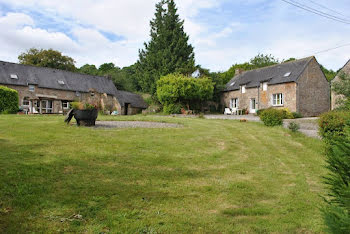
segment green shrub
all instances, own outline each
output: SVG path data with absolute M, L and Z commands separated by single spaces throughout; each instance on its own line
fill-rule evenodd
M 329 170 L 324 182 L 327 188 L 327 197 L 324 199 L 328 202 L 323 210 L 325 223 L 330 233 L 350 233 L 350 159 L 350 134 L 349 117 L 345 116 L 347 118 L 345 121 L 345 126 L 339 127 L 341 128 L 342 138 L 337 134 L 329 134 L 325 140 L 326 146 L 326 168 Z M 341 118 L 345 115 L 339 116 L 341 113 L 337 113 L 336 117 L 331 120 Z M 337 120 L 336 124 L 342 122 Z M 331 115 L 329 114 L 325 116 Z
M 283 118 L 284 119 L 294 119 L 294 117 L 291 111 L 287 108 L 283 108 L 279 110 L 282 112 Z
M 166 114 L 180 114 L 183 107 L 181 104 L 175 103 L 176 104 L 170 103 L 172 104 L 165 104 L 163 107 L 163 112 Z
M 343 137 L 344 135 L 344 130 L 346 125 L 346 121 L 350 119 L 350 112 L 338 111 L 332 111 L 324 114 L 320 116 L 319 123 L 319 132 L 322 138 L 328 139 L 331 140 L 335 137 Z
M 265 109 L 261 109 L 257 110 L 256 114 L 259 116 L 263 113 L 264 110 L 267 110 Z
M 98 109 L 96 105 L 88 103 L 76 102 L 71 102 L 70 105 L 72 109 L 81 110 L 87 110 Z
M 18 92 L 15 90 L 4 86 L 0 86 L 0 113 L 10 113 L 8 114 L 17 113 L 19 109 L 18 102 L 19 104 L 19 101 Z
M 288 126 L 288 127 L 292 132 L 296 132 L 300 129 L 300 125 L 298 123 L 294 122 L 290 122 Z
M 298 112 L 292 112 L 292 114 L 294 118 L 294 119 L 299 118 L 303 118 L 302 114 Z
M 260 116 L 260 118 L 266 126 L 275 126 L 282 125 L 283 123 L 283 115 L 282 111 L 275 109 L 267 109 L 263 111 L 263 112 Z

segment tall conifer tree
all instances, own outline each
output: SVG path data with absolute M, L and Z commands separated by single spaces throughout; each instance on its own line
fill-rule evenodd
M 149 42 L 144 44 L 145 48 L 139 51 L 139 59 L 137 63 L 137 74 L 142 91 L 155 94 L 156 90 L 156 82 L 160 77 L 171 73 L 178 72 L 184 74 L 189 74 L 195 70 L 194 63 L 195 65 L 193 47 L 188 43 L 189 37 L 184 31 L 184 21 L 179 18 L 174 0 L 161 0 L 156 6 L 155 18 L 150 23 L 151 28 L 150 33 L 151 39 Z

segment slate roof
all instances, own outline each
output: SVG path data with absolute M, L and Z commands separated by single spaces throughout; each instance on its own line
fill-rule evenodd
M 127 103 L 131 104 L 132 107 L 145 109 L 149 106 L 147 104 L 141 96 L 137 94 L 125 91 L 122 91 L 118 90 L 116 94 L 116 96 L 121 106 L 124 107 L 125 105 L 125 103 Z
M 26 65 L 19 64 L 0 61 L 0 84 L 14 85 L 27 86 L 30 84 L 38 85 L 38 87 L 45 88 L 61 90 L 85 92 L 89 92 L 89 89 L 94 89 L 100 93 L 106 93 L 110 95 L 116 96 L 117 90 L 113 82 L 105 77 L 94 76 L 77 73 L 56 69 L 41 67 Z M 11 74 L 17 75 L 18 79 L 11 79 Z M 65 84 L 59 84 L 59 81 L 63 81 Z
M 269 85 L 296 82 L 305 69 L 309 63 L 315 57 L 309 57 L 307 58 L 301 59 L 285 63 L 275 65 L 263 68 L 253 70 L 244 72 L 240 75 L 236 76 L 228 82 L 224 91 L 228 91 L 239 90 L 241 85 L 246 85 L 246 88 L 250 88 L 257 87 L 263 82 L 267 82 Z M 291 74 L 288 76 L 284 76 L 289 73 Z

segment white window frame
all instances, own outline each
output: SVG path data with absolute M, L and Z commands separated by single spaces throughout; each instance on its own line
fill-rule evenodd
M 242 85 L 244 86 L 241 86 L 241 91 L 242 93 L 246 93 L 246 85 Z
M 268 87 L 268 83 L 267 82 L 263 82 L 262 86 L 262 90 L 265 91 L 267 91 Z
M 230 101 L 230 108 L 232 109 L 236 108 L 237 109 L 239 105 L 239 99 L 237 98 L 232 98 Z
M 25 97 L 26 98 L 23 98 L 22 102 L 22 106 L 30 106 L 30 102 L 29 98 Z M 25 104 L 26 101 L 28 104 Z
M 69 109 L 70 108 L 70 104 L 69 101 L 62 101 L 62 105 L 63 109 Z
M 35 92 L 35 86 L 33 85 L 28 85 L 29 91 L 31 92 Z
M 284 97 L 283 93 L 275 93 L 277 94 L 273 94 L 272 97 L 272 106 L 283 106 L 284 104 Z
M 42 105 L 41 107 L 42 113 L 48 114 L 53 113 L 53 104 L 54 106 L 53 100 L 41 100 L 41 105 Z M 49 104 L 49 102 L 51 104 L 51 108 Z

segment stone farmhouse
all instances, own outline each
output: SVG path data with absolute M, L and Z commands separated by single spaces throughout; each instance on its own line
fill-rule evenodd
M 309 57 L 302 59 L 293 61 L 258 69 L 244 72 L 237 70 L 236 75 L 227 85 L 223 93 L 221 101 L 224 106 L 233 109 L 244 109 L 249 111 L 249 113 L 256 113 L 256 110 L 270 108 L 287 108 L 293 112 L 298 112 L 306 117 L 317 116 L 330 110 L 330 85 L 320 67 L 315 57 Z
M 338 101 L 342 99 L 344 97 L 341 95 L 337 95 L 333 90 L 331 93 L 331 109 L 333 110 L 335 109 L 339 106 Z M 344 74 L 350 75 L 350 59 L 339 72 L 337 76 L 332 80 L 332 83 L 340 80 L 339 75 L 342 73 L 346 73 Z
M 66 113 L 69 109 L 69 103 L 75 101 L 89 102 L 98 105 L 101 109 L 111 111 L 118 111 L 118 114 L 125 115 L 134 114 L 138 113 L 147 108 L 147 104 L 144 101 L 141 96 L 133 93 L 118 90 L 110 79 L 104 77 L 94 76 L 77 73 L 56 69 L 25 65 L 0 61 L 0 85 L 6 86 L 13 89 L 17 90 L 19 95 L 19 105 L 29 113 L 38 114 Z

